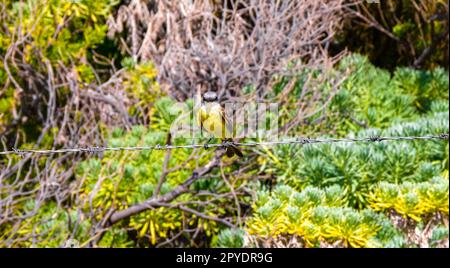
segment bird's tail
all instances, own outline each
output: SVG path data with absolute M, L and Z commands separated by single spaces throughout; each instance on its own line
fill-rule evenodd
M 232 156 L 236 155 L 240 157 L 243 157 L 243 155 L 239 148 L 235 145 L 231 144 L 230 146 L 226 147 L 226 155 L 229 157 L 234 157 Z M 223 141 L 225 142 L 228 141 L 231 141 L 231 139 L 227 139 Z

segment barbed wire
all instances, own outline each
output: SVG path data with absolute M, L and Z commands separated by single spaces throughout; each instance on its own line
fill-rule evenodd
M 303 137 L 290 140 L 257 142 L 248 142 L 244 143 L 228 141 L 222 143 L 210 144 L 169 145 L 162 145 L 158 144 L 151 146 L 121 147 L 103 147 L 95 146 L 91 147 L 75 148 L 49 149 L 24 149 L 24 150 L 13 148 L 9 151 L 0 151 L 0 155 L 15 155 L 38 154 L 49 154 L 72 153 L 86 152 L 89 153 L 98 153 L 108 151 L 134 151 L 157 150 L 191 149 L 202 148 L 206 149 L 219 147 L 224 148 L 232 146 L 244 147 L 248 147 L 278 145 L 299 145 L 319 143 L 360 142 L 371 142 L 394 141 L 428 140 L 449 140 L 449 134 L 447 133 L 436 135 L 414 136 L 376 136 L 357 138 L 303 138 Z

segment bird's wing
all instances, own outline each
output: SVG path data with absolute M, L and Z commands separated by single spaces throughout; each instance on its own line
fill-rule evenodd
M 197 112 L 196 116 L 197 124 L 200 128 L 200 136 L 203 136 L 204 127 L 203 122 L 205 119 L 207 115 L 206 111 L 204 106 L 200 106 Z
M 229 118 L 227 116 L 222 106 L 220 110 L 220 115 L 221 115 L 223 127 L 225 128 L 224 131 L 226 131 L 224 136 L 226 137 L 224 138 L 232 138 L 233 136 L 233 125 Z

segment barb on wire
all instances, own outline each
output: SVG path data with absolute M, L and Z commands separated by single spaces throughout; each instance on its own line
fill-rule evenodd
M 316 143 L 327 143 L 350 142 L 371 142 L 394 141 L 428 140 L 449 140 L 449 133 L 443 133 L 437 135 L 415 136 L 390 136 L 380 137 L 376 136 L 359 138 L 305 138 L 301 137 L 295 139 L 280 141 L 250 142 L 244 143 L 227 141 L 219 144 L 201 144 L 179 145 L 167 145 L 162 146 L 159 144 L 152 146 L 126 147 L 99 147 L 99 146 L 80 148 L 45 149 L 25 149 L 21 150 L 14 148 L 9 151 L 0 151 L 0 155 L 12 155 L 41 154 L 77 153 L 82 152 L 95 153 L 109 151 L 132 151 L 155 150 L 193 149 L 200 148 L 204 149 L 217 147 L 224 148 L 232 146 L 247 147 L 279 145 L 285 145 L 289 144 L 296 145 L 300 145 Z

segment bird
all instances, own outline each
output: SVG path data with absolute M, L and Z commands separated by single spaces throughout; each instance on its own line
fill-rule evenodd
M 197 113 L 197 123 L 200 127 L 200 128 L 205 130 L 214 137 L 219 138 L 224 142 L 228 142 L 232 141 L 233 133 L 234 135 L 233 127 L 230 121 L 226 116 L 224 109 L 218 101 L 218 97 L 216 92 L 212 91 L 208 91 L 203 94 L 200 106 Z M 242 153 L 236 145 L 230 144 L 226 148 L 226 154 L 228 157 L 232 157 L 236 155 L 240 157 L 244 157 Z

